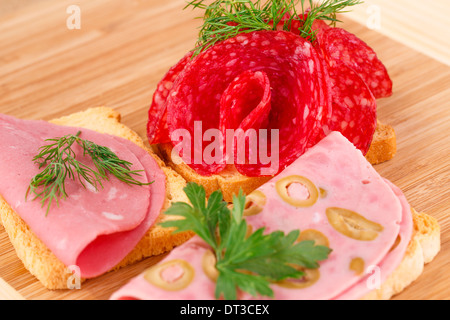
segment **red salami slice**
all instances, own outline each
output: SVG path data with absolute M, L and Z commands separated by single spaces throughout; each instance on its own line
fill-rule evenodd
M 166 101 L 175 81 L 178 76 L 189 62 L 193 53 L 190 52 L 185 56 L 175 65 L 170 69 L 159 83 L 153 96 L 153 100 L 148 112 L 147 135 L 150 144 L 165 143 L 170 142 L 167 123 Z
M 271 95 L 269 78 L 265 72 L 259 71 L 254 72 L 249 70 L 244 72 L 233 80 L 224 92 L 221 98 L 220 107 L 220 129 L 225 135 L 225 129 L 236 129 L 240 127 L 246 130 L 250 128 L 258 129 L 262 126 L 266 126 L 268 122 L 268 117 L 270 109 L 270 101 Z
M 304 25 L 310 11 L 308 8 L 305 13 L 294 16 L 291 20 L 292 13 L 285 13 L 284 15 L 278 23 L 275 29 L 279 31 L 284 30 L 284 28 L 286 23 L 290 23 L 289 31 L 297 35 L 301 34 L 300 30 Z M 317 19 L 313 21 L 311 28 L 314 31 L 324 28 L 329 28 L 328 24 L 323 20 Z M 273 26 L 273 20 L 268 23 L 271 26 Z
M 252 72 L 263 71 L 267 76 L 271 87 L 270 112 L 266 129 L 277 129 L 279 133 L 279 171 L 305 152 L 309 141 L 316 141 L 319 135 L 323 135 L 322 125 L 328 121 L 328 111 L 331 106 L 327 84 L 328 79 L 320 57 L 309 42 L 291 33 L 282 31 L 259 31 L 246 34 L 242 34 L 218 44 L 201 54 L 187 66 L 177 79 L 167 101 L 169 133 L 181 128 L 194 135 L 194 121 L 201 121 L 202 132 L 212 128 L 218 129 L 220 125 L 220 108 L 223 94 L 235 78 L 247 71 Z M 223 163 L 209 164 L 204 161 L 200 163 L 190 163 L 189 165 L 200 174 L 205 175 L 217 173 L 223 168 Z M 248 176 L 259 176 L 264 165 L 260 162 L 253 166 L 238 166 L 239 171 Z M 208 144 L 200 140 L 201 150 Z M 247 99 L 247 97 L 241 95 L 232 99 Z M 192 150 L 199 150 L 192 141 Z M 175 145 L 180 141 L 171 141 Z
M 372 92 L 376 99 L 390 96 L 392 93 L 392 82 L 385 67 L 377 57 L 376 53 L 363 41 L 354 35 L 341 28 L 320 28 L 317 34 L 317 45 L 322 52 L 329 65 L 333 65 L 337 63 L 343 63 L 359 74 Z
M 332 131 L 339 131 L 360 150 L 365 155 L 369 148 L 375 131 L 377 119 L 376 107 L 377 107 L 375 98 L 365 83 L 359 75 L 345 64 L 339 63 L 329 67 L 329 72 L 332 91 L 333 109 L 328 128 Z
M 325 29 L 332 28 L 323 20 L 319 20 L 317 19 L 313 21 L 312 28 L 313 31 L 317 31 L 317 32 L 322 30 Z
M 244 137 L 246 132 L 251 129 L 256 130 L 267 127 L 271 104 L 271 100 L 270 82 L 266 73 L 261 71 L 246 71 L 233 80 L 223 94 L 220 103 L 220 130 L 225 138 L 227 134 L 227 129 L 241 129 Z M 250 158 L 255 157 L 257 150 L 253 150 L 248 144 L 245 150 Z M 236 141 L 233 151 L 238 156 L 237 149 L 238 141 Z M 225 148 L 224 153 L 231 151 Z M 246 144 L 250 140 L 246 138 Z

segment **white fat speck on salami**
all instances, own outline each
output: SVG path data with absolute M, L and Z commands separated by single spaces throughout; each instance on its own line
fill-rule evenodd
M 97 276 L 109 270 L 122 260 L 134 247 L 155 221 L 163 205 L 165 197 L 165 175 L 151 156 L 144 150 L 127 140 L 85 129 L 59 126 L 42 121 L 19 120 L 12 117 L 0 114 L 0 148 L 5 151 L 8 146 L 16 146 L 13 152 L 0 152 L 0 193 L 6 201 L 25 222 L 31 230 L 55 255 L 65 265 L 76 265 L 80 267 L 82 277 L 88 278 Z M 68 198 L 59 200 L 59 207 L 54 201 L 46 217 L 46 206 L 41 207 L 40 199 L 33 200 L 34 195 L 30 194 L 26 203 L 24 199 L 31 179 L 42 170 L 32 161 L 39 147 L 48 143 L 45 139 L 61 137 L 70 134 L 75 134 L 81 129 L 81 138 L 108 147 L 116 153 L 118 157 L 132 163 L 132 170 L 143 170 L 141 176 L 136 176 L 137 180 L 144 183 L 155 181 L 149 186 L 132 186 L 120 181 L 111 175 L 95 193 L 84 187 L 78 182 L 67 178 L 65 184 Z M 77 155 L 77 160 L 87 165 L 93 165 L 92 160 L 84 156 L 81 149 L 77 144 L 72 147 Z M 22 201 L 20 206 L 14 206 L 18 201 Z

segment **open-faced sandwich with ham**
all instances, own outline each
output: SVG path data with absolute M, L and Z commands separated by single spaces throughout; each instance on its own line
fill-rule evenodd
M 156 145 L 167 163 L 187 180 L 203 185 L 208 194 L 220 188 L 226 200 L 231 201 L 231 197 L 241 189 L 248 193 L 281 171 L 331 131 L 339 131 L 359 149 L 373 165 L 391 159 L 396 151 L 395 134 L 392 128 L 377 121 L 377 99 L 392 95 L 392 82 L 385 67 L 371 48 L 356 36 L 341 28 L 331 26 L 324 22 L 333 18 L 323 12 L 337 12 L 358 1 L 328 1 L 313 7 L 304 14 L 296 14 L 294 1 L 283 7 L 275 1 L 257 2 L 252 8 L 248 3 L 226 6 L 225 1 L 216 1 L 208 7 L 199 0 L 190 4 L 207 10 L 197 48 L 190 52 L 168 71 L 157 87 L 149 110 L 148 131 L 149 142 Z M 246 154 L 240 155 L 240 149 Z
M 91 109 L 48 122 L 23 120 L 0 114 L 0 210 L 1 222 L 25 267 L 48 289 L 68 289 L 68 279 L 73 276 L 68 267 L 75 267 L 81 280 L 96 277 L 111 270 L 133 263 L 149 256 L 163 253 L 191 238 L 191 233 L 172 234 L 169 230 L 161 228 L 158 223 L 171 218 L 162 214 L 170 205 L 171 201 L 182 201 L 187 200 L 182 190 L 185 184 L 184 179 L 167 167 L 151 150 L 144 146 L 142 139 L 133 131 L 120 123 L 120 115 L 112 109 L 102 107 Z
M 194 207 L 182 203 L 174 204 L 167 214 L 183 215 L 186 219 L 166 224 L 178 226 L 180 232 L 192 228 L 199 235 L 175 249 L 162 261 L 131 281 L 112 295 L 111 299 L 212 299 L 216 298 L 237 299 L 271 298 L 280 299 L 386 299 L 401 291 L 421 274 L 424 264 L 432 260 L 440 248 L 439 226 L 435 219 L 425 214 L 416 212 L 411 208 L 401 190 L 379 175 L 356 147 L 338 132 L 333 132 L 297 159 L 278 175 L 244 198 L 235 196 L 231 212 L 217 194 L 213 193 L 205 207 L 205 191 L 196 184 L 189 184 L 185 190 Z M 214 221 L 200 230 L 191 227 L 198 221 Z M 214 206 L 216 214 L 211 213 Z

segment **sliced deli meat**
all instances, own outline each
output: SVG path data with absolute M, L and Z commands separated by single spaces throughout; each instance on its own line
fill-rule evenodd
M 376 265 L 382 261 L 396 240 L 402 219 L 402 208 L 399 200 L 392 190 L 352 144 L 338 132 L 333 132 L 303 155 L 279 175 L 258 189 L 267 199 L 260 213 L 247 217 L 247 222 L 255 229 L 265 227 L 267 232 L 278 230 L 286 232 L 299 228 L 301 232 L 309 231 L 318 239 L 325 239 L 332 251 L 327 260 L 321 262 L 318 275 L 310 276 L 315 281 L 308 286 L 296 285 L 295 281 L 289 281 L 273 288 L 278 299 L 308 299 L 312 297 L 319 299 L 331 299 L 347 288 L 358 282 L 362 274 L 351 269 L 351 263 L 355 258 L 362 262 L 364 271 L 367 266 Z
M 247 176 L 273 175 L 282 170 L 331 131 L 339 131 L 358 147 L 364 155 L 368 152 L 376 127 L 376 99 L 392 95 L 392 82 L 385 67 L 370 47 L 356 36 L 340 28 L 331 27 L 321 20 L 315 20 L 311 26 L 316 35 L 315 40 L 301 38 L 299 28 L 307 14 L 292 20 L 291 31 L 287 32 L 280 29 L 291 16 L 286 14 L 275 31 L 257 31 L 239 35 L 216 44 L 194 58 L 191 51 L 173 67 L 159 83 L 149 110 L 148 135 L 150 143 L 165 143 L 171 141 L 174 147 L 182 141 L 179 129 L 189 134 L 191 140 L 184 145 L 180 154 L 185 162 L 199 174 L 205 176 L 219 173 L 229 164 L 233 164 L 240 173 Z M 273 159 L 272 151 L 278 155 L 278 172 L 271 172 L 264 156 Z M 213 138 L 210 129 L 220 129 L 221 134 Z M 226 131 L 231 129 L 239 130 L 234 137 Z M 279 130 L 279 136 L 272 136 L 273 129 Z
M 400 230 L 395 242 L 389 252 L 377 266 L 373 266 L 365 270 L 365 276 L 356 284 L 334 298 L 338 300 L 352 300 L 360 298 L 366 294 L 368 286 L 377 289 L 381 288 L 380 284 L 383 284 L 401 263 L 413 234 L 413 223 L 411 211 L 412 209 L 407 201 L 406 197 L 400 189 L 389 181 L 385 180 L 399 199 L 402 206 L 402 222 L 400 226 Z
M 231 100 L 238 105 L 244 105 L 249 98 L 241 94 L 239 88 L 230 86 L 236 78 L 248 72 L 256 74 L 260 72 L 266 74 L 270 87 L 270 113 L 258 112 L 254 114 L 249 110 L 241 114 L 244 124 L 246 112 L 255 124 L 261 125 L 260 129 L 279 130 L 279 152 L 280 170 L 292 162 L 306 151 L 309 141 L 317 141 L 324 136 L 322 127 L 327 121 L 331 107 L 328 83 L 328 75 L 320 58 L 311 44 L 302 38 L 289 32 L 279 31 L 259 31 L 246 34 L 242 34 L 224 41 L 201 53 L 180 73 L 167 100 L 167 123 L 171 134 L 180 129 L 187 130 L 193 138 L 190 149 L 201 154 L 210 142 L 196 141 L 199 137 L 195 133 L 196 123 L 201 124 L 200 137 L 210 129 L 219 129 L 221 123 L 229 123 L 224 117 L 231 117 L 230 106 L 226 104 Z M 220 172 L 225 166 L 225 155 L 218 156 L 218 161 L 212 164 L 204 160 L 187 163 L 200 174 L 209 175 Z M 256 166 L 246 166 L 248 157 L 237 170 L 248 176 L 259 176 L 264 165 L 259 159 Z M 255 109 L 265 103 L 266 96 L 261 95 L 261 101 L 253 103 Z M 172 138 L 173 145 L 177 145 L 180 141 Z M 248 87 L 254 84 L 241 84 Z M 249 77 L 248 81 L 255 81 Z
M 67 266 L 74 265 L 80 267 L 81 276 L 85 278 L 95 277 L 109 270 L 119 263 L 135 246 L 153 224 L 159 214 L 165 199 L 165 176 L 153 158 L 145 151 L 127 140 L 85 129 L 59 126 L 42 121 L 21 120 L 0 114 L 0 147 L 3 151 L 0 155 L 0 194 L 31 230 L 52 252 L 57 258 Z M 32 161 L 38 152 L 39 147 L 49 143 L 44 140 L 76 133 L 81 130 L 81 138 L 109 148 L 120 158 L 133 164 L 131 170 L 144 170 L 135 178 L 142 183 L 154 182 L 150 185 L 140 186 L 127 185 L 109 174 L 109 180 L 102 182 L 103 188 L 96 189 L 86 181 L 84 189 L 80 182 L 66 177 L 65 187 L 68 197 L 59 201 L 59 206 L 54 202 L 46 216 L 47 203 L 43 208 L 39 198 L 33 201 L 34 194 L 30 194 L 25 202 L 25 195 L 32 178 L 42 170 Z M 73 145 L 77 160 L 88 166 L 93 166 L 92 160 L 83 154 L 81 147 Z
M 253 130 L 258 140 L 260 140 L 259 129 L 267 127 L 271 106 L 271 94 L 270 81 L 266 73 L 259 71 L 254 72 L 250 71 L 246 71 L 233 80 L 224 92 L 220 105 L 220 120 L 219 127 L 223 137 L 228 138 L 227 133 L 230 129 L 241 133 L 233 134 L 233 144 L 227 139 L 228 145 L 233 150 L 227 150 L 225 143 L 223 151 L 228 161 L 231 156 L 234 163 L 234 155 L 236 155 L 236 159 L 242 161 L 236 161 L 236 167 L 239 171 L 248 170 L 252 163 L 251 159 L 253 159 L 253 169 L 258 171 L 259 165 L 257 160 L 258 154 L 258 150 L 257 145 L 252 146 L 248 134 L 249 130 Z M 245 139 L 245 147 L 240 150 L 241 142 L 239 139 Z M 245 161 L 245 155 L 248 155 L 249 161 Z M 269 143 L 271 137 L 267 137 L 266 140 Z
M 364 81 L 372 92 L 375 98 L 389 97 L 392 93 L 392 82 L 384 65 L 378 58 L 373 49 L 355 35 L 341 28 L 326 27 L 322 24 L 318 31 L 315 46 L 320 49 L 323 56 L 331 67 L 337 63 L 343 63 L 356 72 Z
M 192 52 L 189 52 L 175 65 L 170 69 L 158 84 L 153 97 L 151 105 L 148 112 L 147 135 L 150 144 L 165 143 L 170 142 L 167 120 L 167 106 L 166 104 L 167 98 L 177 78 L 191 60 Z
M 377 105 L 376 100 L 364 81 L 358 74 L 345 64 L 337 62 L 328 68 L 330 77 L 333 104 L 332 113 L 328 125 L 328 129 L 332 131 L 339 131 L 359 149 L 364 155 L 368 152 L 374 134 L 376 129 L 377 119 Z
M 412 234 L 410 208 L 401 192 L 377 173 L 350 141 L 338 132 L 333 132 L 295 161 L 277 176 L 247 196 L 248 203 L 244 212 L 247 222 L 253 229 L 264 228 L 267 233 L 278 230 L 288 232 L 297 229 L 301 231 L 299 241 L 313 240 L 319 245 L 327 246 L 333 250 L 327 260 L 321 261 L 318 269 L 303 269 L 305 276 L 301 279 L 288 279 L 271 285 L 275 299 L 329 299 L 360 298 L 373 289 L 363 284 L 367 277 L 365 271 L 372 267 L 382 267 L 384 280 L 401 262 Z M 214 299 L 214 282 L 218 274 L 214 267 L 214 259 L 208 252 L 208 246 L 196 237 L 195 246 L 185 244 L 173 250 L 162 262 L 131 281 L 113 295 L 111 299 L 176 299 L 180 297 L 194 299 Z M 251 299 L 255 298 L 245 293 L 241 293 L 240 299 Z M 167 288 L 179 281 L 180 289 Z M 150 275 L 159 274 L 157 281 Z
M 214 264 L 209 265 L 208 256 L 211 251 L 209 246 L 200 238 L 196 236 L 187 242 L 171 251 L 167 257 L 160 263 L 150 268 L 143 273 L 133 279 L 127 284 L 112 295 L 110 299 L 117 300 L 207 300 L 214 299 L 215 283 L 212 279 L 214 279 Z M 203 270 L 208 270 L 208 267 L 212 267 L 210 272 Z

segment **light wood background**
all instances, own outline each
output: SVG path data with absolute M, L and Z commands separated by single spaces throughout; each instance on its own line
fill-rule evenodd
M 179 60 L 195 43 L 199 21 L 192 19 L 200 13 L 182 9 L 185 4 L 184 0 L 94 0 L 67 1 L 63 0 L 0 0 L 0 112 L 26 119 L 49 119 L 103 104 L 115 108 L 122 114 L 124 123 L 145 137 L 146 114 L 155 86 L 169 68 Z M 426 267 L 420 278 L 399 295 L 395 299 L 450 299 L 450 293 L 450 229 L 449 205 L 450 199 L 450 83 L 449 51 L 448 0 L 434 0 L 426 3 L 417 0 L 368 1 L 381 6 L 381 31 L 367 29 L 367 9 L 361 8 L 343 17 L 345 28 L 356 34 L 374 48 L 387 67 L 394 83 L 394 96 L 378 101 L 379 119 L 395 128 L 398 139 L 398 153 L 393 160 L 375 167 L 378 172 L 402 188 L 410 202 L 417 210 L 425 211 L 439 220 L 442 230 L 442 250 L 433 262 Z M 163 257 L 155 257 L 121 270 L 84 283 L 81 290 L 48 291 L 28 273 L 16 256 L 4 230 L 0 227 L 0 281 L 0 298 L 18 298 L 17 292 L 26 299 L 107 299 L 113 291 Z M 66 26 L 66 8 L 74 3 L 81 8 L 81 30 L 69 30 Z M 413 21 L 413 28 L 407 25 Z
M 446 0 L 434 0 L 430 1 L 416 0 L 367 0 L 355 7 L 350 12 L 345 14 L 345 16 L 373 29 L 414 49 L 450 66 L 450 1 Z M 374 23 L 378 15 L 379 23 Z

